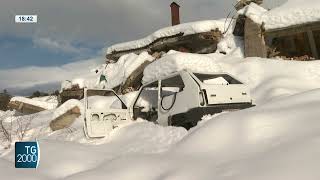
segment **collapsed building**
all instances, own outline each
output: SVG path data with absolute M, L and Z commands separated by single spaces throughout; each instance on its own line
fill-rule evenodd
M 230 48 L 234 45 L 227 44 L 232 41 L 236 46 L 244 49 L 243 53 L 245 57 L 252 57 L 275 58 L 299 60 L 308 60 L 319 59 L 320 47 L 320 2 L 312 2 L 312 0 L 306 0 L 302 4 L 300 0 L 289 1 L 278 7 L 268 10 L 262 7 L 263 0 L 239 0 L 235 7 L 237 11 L 237 15 L 233 17 L 220 20 L 210 20 L 186 23 L 180 24 L 180 6 L 174 2 L 170 4 L 171 12 L 171 26 L 163 28 L 155 32 L 144 38 L 133 41 L 117 44 L 108 47 L 106 54 L 107 62 L 101 69 L 96 71 L 96 76 L 100 77 L 95 86 L 85 84 L 78 87 L 78 83 L 70 83 L 70 87 L 63 86 L 63 90 L 60 96 L 61 104 L 69 99 L 83 99 L 83 87 L 105 88 L 114 89 L 117 93 L 124 94 L 133 90 L 139 89 L 145 68 L 154 61 L 160 58 L 171 50 L 201 54 L 207 54 L 216 52 L 227 54 L 229 53 L 220 47 Z M 313 9 L 312 4 L 318 4 Z M 129 70 L 125 71 L 127 66 L 130 66 Z M 107 73 L 112 69 L 113 74 Z M 241 43 L 237 44 L 238 39 Z
M 160 29 L 147 37 L 134 41 L 124 43 L 116 44 L 112 46 L 107 49 L 106 58 L 109 60 L 117 61 L 120 57 L 126 54 L 131 53 L 139 54 L 142 52 L 147 52 L 152 55 L 156 55 L 156 56 L 160 53 L 165 53 L 170 50 L 174 50 L 183 52 L 198 53 L 212 53 L 216 51 L 217 45 L 221 39 L 225 30 L 225 25 L 224 21 L 202 21 L 191 23 L 180 24 L 180 17 L 179 10 L 180 6 L 175 2 L 170 4 L 171 12 L 172 26 Z
M 312 60 L 319 59 L 320 55 L 320 2 L 316 2 L 312 0 L 301 0 L 289 1 L 279 6 L 269 10 L 262 8 L 263 0 L 239 0 L 235 7 L 238 15 L 236 19 L 236 25 L 233 32 L 235 36 L 242 36 L 244 40 L 244 53 L 245 57 L 253 57 L 274 58 L 278 57 L 282 59 L 299 60 Z M 201 22 L 206 24 L 207 28 L 192 31 L 186 26 L 194 26 L 194 23 L 180 24 L 179 5 L 174 2 L 170 5 L 171 11 L 172 27 L 163 28 L 157 31 L 145 38 L 138 40 L 114 45 L 108 48 L 106 55 L 108 60 L 116 61 L 123 55 L 130 53 L 140 54 L 145 51 L 157 58 L 161 53 L 165 53 L 171 50 L 194 53 L 204 54 L 216 52 L 218 44 L 228 28 L 228 24 L 232 24 L 231 22 L 215 27 L 212 22 Z
M 86 83 L 81 83 L 69 81 L 65 81 L 62 85 L 61 92 L 59 98 L 60 105 L 70 99 L 83 99 L 83 87 L 108 88 L 113 88 L 118 93 L 123 94 L 127 92 L 131 89 L 136 90 L 140 88 L 144 68 L 154 60 L 162 57 L 162 55 L 172 50 L 183 52 L 206 54 L 216 52 L 219 43 L 226 34 L 232 34 L 232 28 L 229 28 L 230 19 L 213 20 L 207 20 L 180 24 L 180 6 L 174 2 L 170 4 L 171 14 L 171 26 L 163 28 L 142 39 L 137 40 L 113 45 L 108 47 L 106 55 L 107 63 L 100 69 L 96 71 L 96 75 L 100 77 L 97 83 L 91 83 L 88 87 Z M 107 81 L 107 79 L 113 78 L 112 75 L 107 77 L 105 72 L 107 68 L 114 67 L 114 69 L 119 69 L 119 66 L 125 67 L 127 63 L 135 67 L 130 69 L 130 71 L 117 74 L 115 76 L 126 74 L 123 80 L 124 83 L 116 81 Z M 103 86 L 103 82 L 107 82 L 107 86 Z
M 320 2 L 311 0 L 298 0 L 294 1 L 289 1 L 280 6 L 270 10 L 267 10 L 260 6 L 262 2 L 250 1 L 250 4 L 235 6 L 239 14 L 237 21 L 237 33 L 244 36 L 245 52 L 245 57 L 264 57 L 269 58 L 280 57 L 281 59 L 302 60 L 310 60 L 319 59 L 320 53 Z

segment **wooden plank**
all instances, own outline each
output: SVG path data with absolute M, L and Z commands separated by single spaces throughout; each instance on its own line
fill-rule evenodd
M 36 106 L 29 104 L 18 101 L 10 101 L 8 105 L 8 108 L 12 110 L 15 110 L 22 113 L 27 114 L 31 114 L 40 112 L 45 110 L 47 110 L 41 107 Z
M 267 35 L 265 36 L 275 37 L 288 36 L 300 33 L 306 32 L 309 30 L 315 31 L 316 30 L 320 30 L 320 22 L 312 22 L 314 23 L 310 23 L 297 25 L 281 28 L 269 30 L 266 30 L 265 34 Z
M 312 53 L 313 57 L 317 59 L 319 58 L 319 55 L 317 51 L 315 40 L 313 34 L 313 33 L 310 29 L 308 32 L 307 30 L 308 40 L 309 38 L 309 43 Z

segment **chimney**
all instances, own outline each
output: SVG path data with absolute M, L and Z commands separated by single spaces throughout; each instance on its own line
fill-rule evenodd
M 171 8 L 172 25 L 172 26 L 180 24 L 180 15 L 179 10 L 180 6 L 175 2 L 172 2 L 170 6 Z

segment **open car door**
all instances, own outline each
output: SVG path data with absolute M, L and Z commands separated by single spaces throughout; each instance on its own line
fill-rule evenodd
M 85 94 L 84 98 L 85 102 L 85 132 L 88 137 L 91 138 L 105 137 L 115 128 L 120 124 L 127 122 L 129 118 L 127 107 L 115 92 L 111 90 L 89 89 L 85 89 Z

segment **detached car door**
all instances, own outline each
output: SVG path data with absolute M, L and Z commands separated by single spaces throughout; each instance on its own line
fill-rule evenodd
M 111 90 L 98 90 L 87 89 L 85 92 L 85 127 L 86 135 L 91 138 L 104 137 L 108 135 L 114 128 L 118 127 L 119 124 L 123 123 L 128 120 L 128 111 L 126 106 L 120 98 Z

